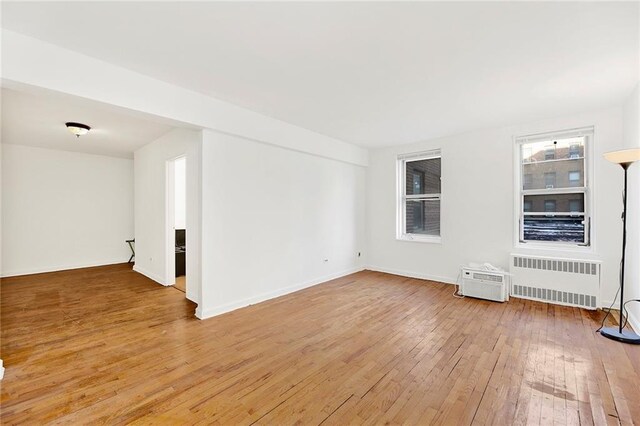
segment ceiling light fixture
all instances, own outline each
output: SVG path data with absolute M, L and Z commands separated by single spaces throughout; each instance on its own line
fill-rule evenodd
M 65 123 L 68 130 L 79 138 L 82 134 L 83 135 L 87 134 L 91 127 L 87 125 L 80 123 L 72 122 L 68 122 L 66 123 Z

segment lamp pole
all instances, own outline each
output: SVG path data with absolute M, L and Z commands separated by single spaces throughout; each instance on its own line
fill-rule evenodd
M 613 327 L 602 328 L 600 331 L 601 335 L 610 339 L 626 343 L 635 344 L 640 344 L 640 336 L 632 331 L 624 329 L 624 292 L 625 270 L 626 244 L 627 195 L 628 177 L 628 167 L 635 161 L 640 160 L 640 148 L 633 150 L 627 150 L 610 153 L 605 154 L 605 158 L 620 165 L 624 171 L 623 214 L 622 212 L 623 225 L 622 248 L 622 255 L 620 277 L 620 304 L 619 325 L 617 328 Z
M 626 225 L 627 213 L 626 215 L 627 207 L 627 185 L 628 169 L 631 163 L 620 163 L 624 171 L 624 181 L 623 204 L 623 212 L 622 216 L 623 222 L 622 251 L 621 270 L 622 268 L 620 279 L 620 303 L 619 326 L 619 333 L 622 334 L 623 330 L 623 319 L 624 297 L 625 264 L 626 250 Z

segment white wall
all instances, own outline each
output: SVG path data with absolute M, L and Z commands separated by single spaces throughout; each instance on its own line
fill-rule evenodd
M 46 149 L 4 143 L 2 147 L 2 276 L 9 276 L 123 262 L 128 260 L 130 252 L 125 240 L 133 238 L 133 160 Z
M 280 148 L 211 131 L 205 131 L 202 156 L 202 256 L 203 302 L 197 316 L 204 318 L 283 294 L 339 276 L 362 269 L 364 263 L 358 252 L 364 253 L 365 237 L 365 169 L 359 166 Z
M 175 260 L 173 256 L 174 251 L 172 235 L 173 229 L 173 211 L 167 197 L 167 175 L 168 161 L 185 155 L 187 172 L 186 179 L 187 188 L 186 199 L 186 237 L 187 247 L 186 260 L 187 278 L 186 282 L 187 298 L 197 303 L 200 299 L 200 165 L 200 148 L 202 141 L 202 132 L 182 129 L 175 129 L 167 134 L 134 152 L 135 182 L 135 222 L 136 256 L 134 269 L 163 285 L 171 285 L 175 283 L 173 264 Z
M 603 276 L 601 301 L 610 303 L 616 291 L 621 236 L 620 215 L 620 169 L 603 160 L 602 153 L 619 148 L 622 138 L 622 108 L 615 108 L 506 128 L 485 130 L 402 146 L 372 151 L 368 173 L 367 203 L 369 240 L 368 262 L 371 269 L 433 279 L 452 283 L 456 280 L 460 266 L 472 262 L 489 262 L 508 270 L 509 254 L 514 251 L 514 136 L 595 125 L 594 148 L 594 225 L 595 250 L 593 254 L 558 252 L 552 253 L 561 256 L 601 259 Z M 434 148 L 442 148 L 442 244 L 396 241 L 396 160 L 398 154 L 414 152 Z M 531 254 L 552 254 L 546 251 L 519 250 Z
M 625 300 L 634 299 L 640 299 L 640 163 L 635 163 L 629 168 L 628 185 L 628 201 L 627 245 L 625 285 Z M 624 148 L 640 148 L 640 82 L 624 105 Z M 629 303 L 630 320 L 636 332 L 640 333 L 640 302 Z
M 186 229 L 186 157 L 182 157 L 174 161 L 174 188 L 175 192 L 174 197 L 174 229 Z

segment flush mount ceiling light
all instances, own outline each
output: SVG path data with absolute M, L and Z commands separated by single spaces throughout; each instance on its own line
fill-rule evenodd
M 77 137 L 87 134 L 90 129 L 91 129 L 90 126 L 81 123 L 71 122 L 67 122 L 66 125 L 67 129 Z

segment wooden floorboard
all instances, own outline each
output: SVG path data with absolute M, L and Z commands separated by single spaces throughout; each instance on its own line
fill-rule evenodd
M 195 305 L 173 288 L 163 287 L 132 271 L 128 264 L 3 279 L 1 286 L 1 356 L 7 369 L 0 385 L 1 424 L 149 424 L 168 423 L 191 424 L 435 424 L 439 425 L 530 424 L 640 424 L 640 348 L 611 341 L 595 334 L 603 313 L 516 299 L 504 304 L 452 297 L 453 286 L 369 271 L 358 273 L 201 322 L 193 316 Z

